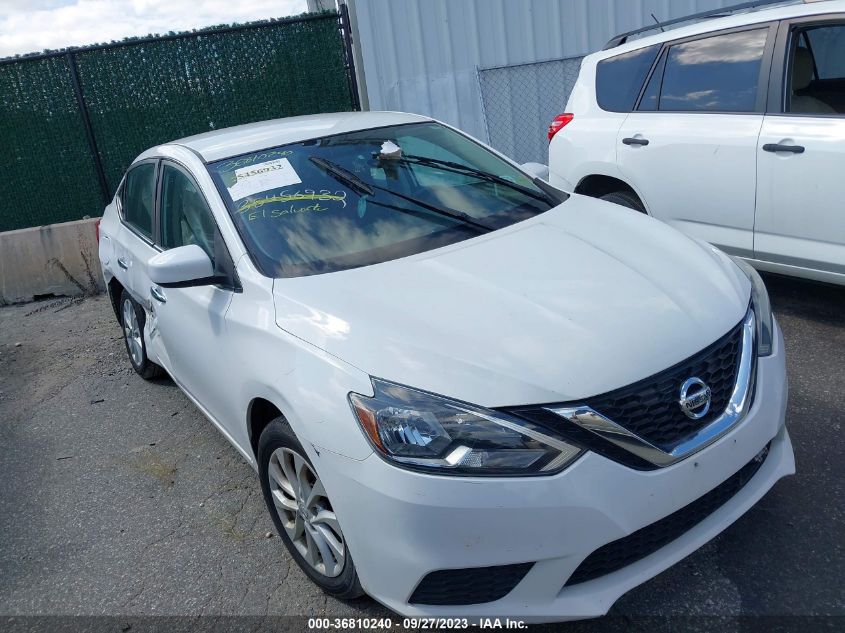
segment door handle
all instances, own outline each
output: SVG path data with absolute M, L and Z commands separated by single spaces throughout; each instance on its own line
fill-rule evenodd
M 125 259 L 123 258 L 117 258 L 117 262 L 120 268 L 126 270 L 128 269 L 128 265 Z
M 796 145 L 776 144 L 764 144 L 762 149 L 767 152 L 786 152 L 795 154 L 799 154 L 804 153 L 805 149 L 803 146 Z
M 622 143 L 629 146 L 645 146 L 649 145 L 649 140 L 642 138 L 629 137 L 622 139 Z
M 150 290 L 150 294 L 152 298 L 161 303 L 166 303 L 166 298 L 162 291 L 156 286 L 151 286 Z

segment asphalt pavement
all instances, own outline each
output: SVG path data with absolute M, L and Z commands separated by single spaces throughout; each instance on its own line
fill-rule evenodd
M 391 614 L 369 598 L 349 603 L 326 597 L 292 562 L 274 531 L 254 472 L 169 379 L 147 383 L 132 372 L 110 303 L 103 296 L 81 300 L 64 299 L 0 308 L 0 625 L 38 628 L 28 616 L 111 616 L 117 620 L 150 616 L 202 617 L 253 616 L 249 623 L 272 622 L 273 616 L 384 617 Z M 845 389 L 845 289 L 767 275 L 766 279 L 787 346 L 790 393 L 787 422 L 795 448 L 798 474 L 780 482 L 757 506 L 705 547 L 661 575 L 625 595 L 611 610 L 611 618 L 572 625 L 571 630 L 623 629 L 637 622 L 661 622 L 669 615 L 686 630 L 742 629 L 764 616 L 784 617 L 798 628 L 806 628 L 796 616 L 845 616 L 845 440 L 843 436 Z

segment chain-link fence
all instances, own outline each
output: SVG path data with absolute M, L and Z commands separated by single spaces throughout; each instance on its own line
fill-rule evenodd
M 345 111 L 356 107 L 350 80 L 348 51 L 341 33 L 338 13 L 330 13 L 114 44 L 0 61 L 0 171 L 0 231 L 97 216 L 114 191 L 126 167 L 145 148 L 180 137 L 242 123 L 315 112 Z
M 571 91 L 579 73 L 582 57 L 564 59 L 484 69 L 479 69 L 478 73 L 484 116 L 490 145 L 520 163 L 529 161 L 547 163 L 548 157 L 548 145 L 547 128 L 555 116 L 563 112 Z
M 51 57 L 0 66 L 0 193 L 0 231 L 96 215 L 103 202 L 98 180 L 65 57 Z

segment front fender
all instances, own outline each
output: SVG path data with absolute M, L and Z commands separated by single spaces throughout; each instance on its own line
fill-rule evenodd
M 242 413 L 243 437 L 250 438 L 249 410 L 252 402 L 258 397 L 273 403 L 280 410 L 303 445 L 311 444 L 355 460 L 363 460 L 373 452 L 360 429 L 347 400 L 350 391 L 367 394 L 373 393 L 370 378 L 366 373 L 277 328 L 275 332 L 263 331 L 256 333 L 256 340 L 247 346 L 251 349 L 248 366 L 255 368 L 254 375 L 242 380 L 239 398 L 239 409 Z

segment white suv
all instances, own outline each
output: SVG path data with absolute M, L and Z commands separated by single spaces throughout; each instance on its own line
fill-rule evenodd
M 644 212 L 745 259 L 761 269 L 845 285 L 845 0 L 799 3 L 708 20 L 632 41 L 633 33 L 614 38 L 604 50 L 585 58 L 565 113 L 550 125 L 549 181 L 559 188 L 609 200 Z

